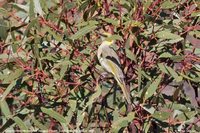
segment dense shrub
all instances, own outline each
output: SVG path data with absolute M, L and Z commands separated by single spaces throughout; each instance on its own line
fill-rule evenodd
M 64 0 L 21 0 L 13 1 L 2 0 L 0 4 L 0 104 L 1 111 L 0 124 L 0 132 L 6 131 L 10 132 L 27 131 L 54 131 L 59 132 L 63 131 L 102 132 L 120 132 L 124 131 L 135 132 L 200 132 L 200 112 L 199 108 L 200 102 L 200 56 L 199 58 L 200 50 L 200 2 L 197 0 L 160 0 L 152 1 L 148 0 L 144 1 L 138 0 Z M 98 32 L 102 33 L 103 31 L 113 33 L 116 44 L 112 46 L 117 52 L 120 58 L 123 70 L 125 74 L 127 87 L 130 88 L 134 108 L 131 110 L 124 99 L 121 91 L 112 77 L 101 76 L 104 71 L 99 64 L 96 56 L 98 46 L 102 43 Z

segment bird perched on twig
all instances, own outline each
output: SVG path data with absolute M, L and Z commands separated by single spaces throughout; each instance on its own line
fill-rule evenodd
M 99 62 L 104 69 L 108 72 L 111 73 L 117 82 L 121 89 L 125 98 L 129 105 L 130 103 L 131 105 L 130 93 L 129 93 L 124 80 L 124 76 L 123 72 L 121 68 L 121 66 L 118 55 L 116 53 L 112 47 L 110 46 L 115 43 L 115 40 L 114 40 L 109 37 L 113 36 L 109 33 L 102 33 L 104 34 L 98 33 L 101 35 L 102 43 L 99 47 L 97 53 L 97 55 Z

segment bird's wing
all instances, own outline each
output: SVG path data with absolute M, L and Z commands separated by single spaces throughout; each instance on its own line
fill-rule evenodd
M 126 99 L 129 104 L 131 103 L 130 96 L 130 94 L 127 89 L 125 83 L 124 79 L 124 75 L 120 67 L 114 62 L 113 63 L 113 59 L 112 61 L 113 57 L 108 57 L 110 58 L 106 57 L 108 58 L 103 59 L 101 63 L 101 64 L 106 70 L 114 75 L 114 77 L 119 85 Z
M 121 68 L 119 63 L 115 63 L 117 62 L 114 57 L 110 56 L 106 56 L 108 57 L 102 59 L 101 64 L 106 70 L 114 75 L 117 79 L 121 81 L 124 80 L 124 75 Z
M 103 54 L 99 55 L 99 59 L 100 63 L 107 71 L 111 73 L 115 76 L 120 79 L 120 78 L 124 78 L 124 75 L 121 69 L 121 67 L 118 55 L 116 53 L 113 48 L 112 48 L 108 46 L 103 46 L 105 47 L 101 47 L 103 48 L 99 50 L 102 50 L 97 53 L 101 53 Z
M 113 48 L 108 46 L 109 47 L 105 47 L 102 52 L 104 53 L 103 56 L 103 58 L 107 58 L 113 61 L 117 64 L 118 64 L 119 67 L 121 67 L 118 55 L 117 54 Z

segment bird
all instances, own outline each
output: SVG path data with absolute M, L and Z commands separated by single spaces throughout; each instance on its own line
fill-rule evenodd
M 125 77 L 123 72 L 121 68 L 121 64 L 118 56 L 114 49 L 112 47 L 113 44 L 115 44 L 115 40 L 111 39 L 112 34 L 108 33 L 109 32 L 105 32 L 103 33 L 99 33 L 101 37 L 102 42 L 101 44 L 98 48 L 97 53 L 97 57 L 101 66 L 109 73 L 111 73 L 121 89 L 126 100 L 128 104 L 132 104 L 131 103 L 130 93 L 129 93 L 125 83 Z

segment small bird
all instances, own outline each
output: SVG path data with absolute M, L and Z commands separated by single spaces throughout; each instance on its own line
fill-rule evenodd
M 99 62 L 104 69 L 108 72 L 112 74 L 120 87 L 124 95 L 126 100 L 127 100 L 128 104 L 131 104 L 130 94 L 127 89 L 125 84 L 123 70 L 122 72 L 121 66 L 118 55 L 117 54 L 111 46 L 111 45 L 115 43 L 115 41 L 110 38 L 109 37 L 113 36 L 109 33 L 105 33 L 107 32 L 103 33 L 104 34 L 98 33 L 101 35 L 102 43 L 99 47 L 97 53 L 97 55 Z

